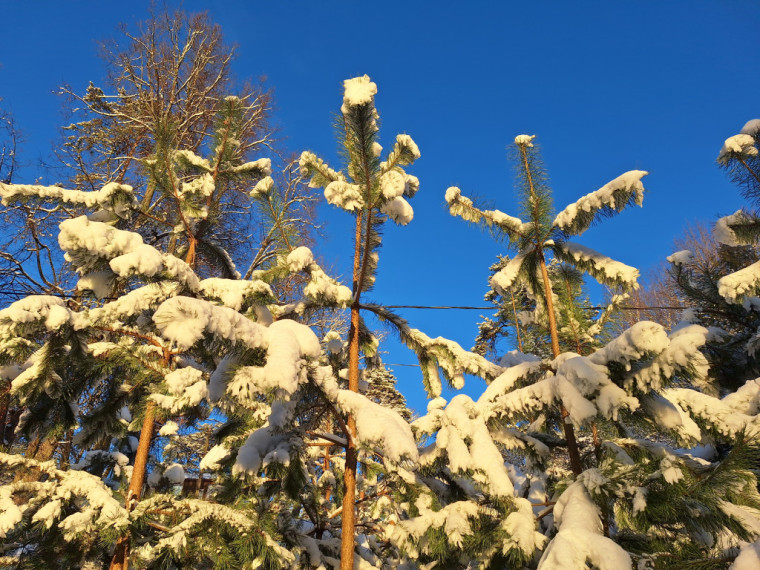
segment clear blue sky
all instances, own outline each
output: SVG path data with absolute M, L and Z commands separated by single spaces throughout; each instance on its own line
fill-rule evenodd
M 481 305 L 490 265 L 504 249 L 485 234 L 448 215 L 442 200 L 447 186 L 459 185 L 467 195 L 478 195 L 508 213 L 516 211 L 505 147 L 518 133 L 538 134 L 559 208 L 630 169 L 647 169 L 645 208 L 632 210 L 587 232 L 578 242 L 645 270 L 672 252 L 672 242 L 691 220 L 710 220 L 741 207 L 742 199 L 714 164 L 724 138 L 737 133 L 745 121 L 760 116 L 760 77 L 755 60 L 760 42 L 760 3 L 747 1 L 513 2 L 274 2 L 229 0 L 221 3 L 184 1 L 187 11 L 207 10 L 222 27 L 227 41 L 239 45 L 234 71 L 240 78 L 265 76 L 277 99 L 275 121 L 293 152 L 310 148 L 339 168 L 331 122 L 342 101 L 341 80 L 366 73 L 379 85 L 376 103 L 382 117 L 381 142 L 387 149 L 399 131 L 413 136 L 423 156 L 410 171 L 421 179 L 421 190 L 412 202 L 416 218 L 407 228 L 387 226 L 377 287 L 370 298 L 388 304 L 442 304 Z M 146 18 L 149 2 L 2 2 L 3 40 L 0 49 L 0 96 L 26 135 L 25 158 L 32 161 L 47 154 L 61 122 L 60 101 L 52 93 L 63 81 L 82 91 L 91 79 L 97 84 L 105 72 L 96 55 L 96 40 L 115 36 L 117 24 Z M 469 348 L 476 333 L 477 311 L 404 311 L 411 323 L 431 336 L 446 336 Z M 319 250 L 328 263 L 347 275 L 350 253 L 346 239 L 350 218 L 324 207 L 328 235 Z M 418 370 L 396 367 L 401 387 L 417 409 L 424 407 Z M 395 363 L 415 363 L 413 355 L 395 347 L 385 360 Z M 20 176 L 37 174 L 30 168 Z

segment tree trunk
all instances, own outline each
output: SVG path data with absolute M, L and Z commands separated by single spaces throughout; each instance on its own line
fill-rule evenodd
M 141 495 L 152 437 L 155 415 L 155 405 L 154 401 L 149 401 L 146 409 L 146 413 L 141 430 L 135 461 L 126 497 L 125 504 L 127 511 L 131 511 L 139 500 Z M 130 536 L 126 534 L 118 540 L 112 561 L 109 570 L 128 570 L 129 548 Z
M 560 351 L 555 314 L 551 287 L 543 251 L 539 249 L 539 261 L 544 287 L 551 339 L 552 351 L 554 358 L 558 358 Z M 577 441 L 575 437 L 574 428 L 572 424 L 567 421 L 569 414 L 566 408 L 562 405 L 561 410 L 561 416 L 572 470 L 575 475 L 582 473 L 582 466 Z
M 347 423 L 349 433 L 347 439 L 345 462 L 344 481 L 345 488 L 342 506 L 341 564 L 341 570 L 353 570 L 355 518 L 357 452 L 354 439 L 356 432 L 356 424 L 354 416 L 350 413 Z M 352 306 L 349 336 L 349 390 L 358 392 L 359 370 L 359 306 Z

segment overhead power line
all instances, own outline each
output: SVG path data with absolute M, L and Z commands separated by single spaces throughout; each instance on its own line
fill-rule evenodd
M 380 305 L 387 309 L 409 309 L 432 310 L 474 310 L 487 311 L 499 309 L 496 305 L 486 306 L 450 305 Z M 694 306 L 617 306 L 616 308 L 622 310 L 684 310 L 688 309 L 705 310 Z M 68 299 L 77 299 L 90 298 L 90 295 L 56 292 L 49 292 L 47 293 L 37 293 Z M 20 298 L 36 294 L 23 291 L 0 289 L 0 294 L 5 295 L 12 295 Z M 586 310 L 603 310 L 607 307 L 601 306 L 587 306 L 579 308 Z M 112 301 L 117 300 L 121 297 L 102 297 L 98 300 L 105 301 Z

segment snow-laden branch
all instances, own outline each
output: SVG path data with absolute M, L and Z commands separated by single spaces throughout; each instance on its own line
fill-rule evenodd
M 625 173 L 609 182 L 599 189 L 584 196 L 574 203 L 569 205 L 555 217 L 552 225 L 568 235 L 580 235 L 602 216 L 608 216 L 616 212 L 620 212 L 627 206 L 633 204 L 641 206 L 643 202 L 644 188 L 640 178 L 648 174 L 646 171 L 634 170 Z
M 0 196 L 3 205 L 7 206 L 17 202 L 23 202 L 35 199 L 42 201 L 52 201 L 90 208 L 97 208 L 109 211 L 122 218 L 128 217 L 132 209 L 138 206 L 132 186 L 110 182 L 97 191 L 88 192 L 75 190 L 70 190 L 55 186 L 5 184 L 0 182 Z
M 623 288 L 625 290 L 637 289 L 639 273 L 637 269 L 612 259 L 585 246 L 569 242 L 560 242 L 550 246 L 559 260 L 567 262 L 590 275 L 600 283 Z

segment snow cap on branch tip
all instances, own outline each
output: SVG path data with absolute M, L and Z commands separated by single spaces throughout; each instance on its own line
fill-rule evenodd
M 325 188 L 324 193 L 326 199 L 330 204 L 341 208 L 348 211 L 355 211 L 364 208 L 364 201 L 362 197 L 360 187 L 355 184 L 351 184 L 343 180 L 337 180 L 329 183 Z
M 387 202 L 381 207 L 381 211 L 397 224 L 402 225 L 407 225 L 413 218 L 413 209 L 409 203 L 403 198 L 399 196 Z
M 342 114 L 347 114 L 350 107 L 367 104 L 371 104 L 377 91 L 377 87 L 375 83 L 370 81 L 368 74 L 363 76 L 344 80 L 344 98 L 341 110 Z
M 461 194 L 461 190 L 456 186 L 452 186 L 447 189 L 445 196 L 445 201 L 450 204 L 458 198 Z
M 740 132 L 754 137 L 760 135 L 760 119 L 752 119 L 746 123 Z
M 725 164 L 734 156 L 758 156 L 758 150 L 755 146 L 755 139 L 750 134 L 740 134 L 727 138 L 721 150 L 717 159 L 719 163 Z
M 417 145 L 413 140 L 408 134 L 399 134 L 396 139 L 397 143 L 401 146 L 405 147 L 412 155 L 415 161 L 420 158 L 421 154 Z
M 693 257 L 693 253 L 689 250 L 682 250 L 674 253 L 666 258 L 666 260 L 674 265 L 679 266 L 687 264 L 691 261 Z
M 274 182 L 271 176 L 266 176 L 256 183 L 254 187 L 249 193 L 249 197 L 255 197 L 259 195 L 265 195 L 270 193 L 274 185 Z
M 713 230 L 713 236 L 715 240 L 722 244 L 730 246 L 737 246 L 742 244 L 732 228 L 731 225 L 739 225 L 748 223 L 751 220 L 743 210 L 738 210 L 732 214 L 719 218 L 715 223 Z
M 533 147 L 532 140 L 535 139 L 536 135 L 519 134 L 515 137 L 514 141 L 517 145 L 529 147 Z

